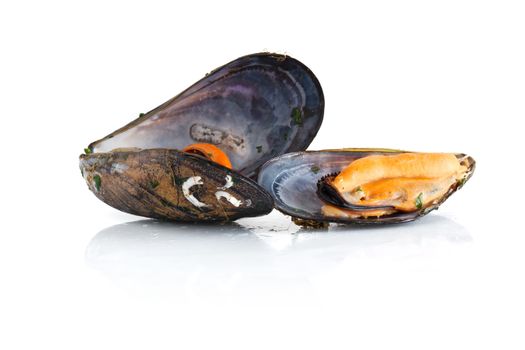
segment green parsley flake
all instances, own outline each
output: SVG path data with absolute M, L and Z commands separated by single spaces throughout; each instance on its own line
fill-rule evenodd
M 185 177 L 181 178 L 177 177 L 173 177 L 173 180 L 175 184 L 180 186 L 181 185 L 189 178 Z
M 88 155 L 92 153 L 92 150 L 88 147 L 86 148 L 84 148 L 84 152 L 87 156 Z
M 150 187 L 153 189 L 155 189 L 157 186 L 158 188 L 159 182 L 156 180 L 151 180 L 149 183 Z
M 260 153 L 262 152 L 262 146 L 256 146 L 257 152 Z
M 320 171 L 320 167 L 316 165 L 314 165 L 311 167 L 311 171 L 315 174 L 316 174 Z
M 422 199 L 423 193 L 420 193 L 416 199 L 415 201 L 415 205 L 417 209 L 422 209 L 423 205 L 423 203 Z
M 303 118 L 301 109 L 297 107 L 296 107 L 292 109 L 291 115 L 292 123 L 295 125 L 303 126 Z
M 101 185 L 101 177 L 97 174 L 93 176 L 93 179 L 97 193 L 100 189 Z

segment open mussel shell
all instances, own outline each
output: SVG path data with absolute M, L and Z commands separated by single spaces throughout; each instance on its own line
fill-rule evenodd
M 305 150 L 314 138 L 322 123 L 324 107 L 324 97 L 318 80 L 308 68 L 300 62 L 288 56 L 266 53 L 260 53 L 242 57 L 215 70 L 175 97 L 107 136 L 90 144 L 85 155 L 80 156 L 80 168 L 89 187 L 99 199 L 122 211 L 147 217 L 180 221 L 230 221 L 241 217 L 264 215 L 273 209 L 272 197 L 254 181 L 260 168 L 267 160 L 291 151 Z M 194 143 L 214 144 L 229 156 L 233 171 L 199 156 L 183 153 L 179 151 Z
M 236 172 L 201 157 L 173 150 L 161 149 L 151 149 L 147 150 L 127 150 L 93 154 L 81 156 L 80 164 L 81 172 L 89 187 L 97 197 L 114 208 L 133 214 L 153 218 L 181 221 L 231 221 L 242 217 L 257 216 L 267 214 L 273 209 L 273 201 L 269 194 L 252 180 Z
M 177 96 L 100 140 L 92 143 L 89 147 L 92 152 L 107 152 L 117 148 L 127 148 L 134 147 L 142 149 L 163 148 L 180 150 L 192 143 L 212 143 L 228 154 L 234 169 L 248 177 L 256 177 L 258 169 L 268 160 L 283 153 L 305 150 L 314 138 L 322 123 L 324 108 L 324 99 L 321 87 L 316 77 L 304 64 L 288 56 L 266 53 L 260 53 L 242 57 L 215 70 Z
M 374 154 L 392 154 L 401 153 L 403 151 L 383 149 L 343 149 L 337 150 L 297 152 L 286 154 L 275 158 L 265 164 L 261 169 L 258 180 L 259 184 L 267 190 L 274 199 L 275 207 L 282 212 L 295 218 L 299 222 L 310 224 L 335 222 L 340 223 L 373 224 L 391 224 L 412 221 L 439 207 L 447 198 L 464 184 L 472 175 L 475 168 L 475 160 L 463 154 L 456 154 L 461 163 L 467 167 L 467 173 L 464 180 L 453 185 L 446 194 L 439 201 L 424 209 L 411 212 L 397 212 L 393 214 L 377 217 L 344 218 L 336 217 L 328 217 L 323 214 L 322 208 L 326 203 L 320 199 L 317 192 L 319 180 L 328 175 L 338 173 L 353 161 L 360 158 Z

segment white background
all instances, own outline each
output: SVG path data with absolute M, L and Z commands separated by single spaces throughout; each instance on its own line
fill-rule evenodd
M 300 348 L 409 349 L 523 349 L 525 345 L 525 263 L 523 127 L 519 124 L 525 115 L 525 13 L 522 1 L 352 1 L 341 7 L 326 1 L 291 3 L 270 0 L 256 2 L 198 1 L 175 2 L 51 1 L 1 1 L 0 6 L 1 217 L 0 252 L 0 349 L 296 349 Z M 326 99 L 325 121 L 310 149 L 346 147 L 387 147 L 422 151 L 465 152 L 477 159 L 478 167 L 473 179 L 438 211 L 415 223 L 391 227 L 367 229 L 336 227 L 327 232 L 303 232 L 277 211 L 264 218 L 239 220 L 239 225 L 214 227 L 159 224 L 121 213 L 96 200 L 81 178 L 77 159 L 84 147 L 183 90 L 210 70 L 240 56 L 265 50 L 287 53 L 308 65 L 321 81 Z

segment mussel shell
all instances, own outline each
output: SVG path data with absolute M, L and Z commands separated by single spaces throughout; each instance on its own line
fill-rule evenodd
M 273 159 L 265 164 L 261 169 L 257 182 L 270 193 L 274 200 L 276 208 L 282 212 L 293 217 L 305 220 L 309 222 L 327 222 L 369 224 L 388 224 L 412 221 L 439 207 L 447 198 L 464 184 L 472 175 L 475 168 L 475 160 L 463 154 L 455 154 L 460 161 L 467 166 L 467 176 L 464 181 L 455 184 L 439 202 L 422 210 L 411 212 L 399 212 L 388 216 L 361 218 L 334 218 L 324 216 L 321 209 L 325 203 L 318 198 L 317 191 L 317 183 L 324 176 L 339 172 L 353 161 L 360 158 L 374 154 L 394 154 L 404 152 L 399 150 L 377 149 L 346 149 L 342 150 L 311 151 L 290 153 Z
M 244 217 L 264 215 L 273 210 L 273 202 L 271 196 L 253 181 L 227 168 L 199 156 L 166 149 L 150 149 L 146 150 L 126 150 L 80 156 L 80 169 L 91 191 L 101 200 L 115 208 L 128 213 L 158 219 L 181 221 L 229 221 Z M 196 200 L 204 205 L 200 207 L 192 203 L 184 193 L 184 187 L 188 180 L 200 178 L 197 184 L 187 189 Z M 218 192 L 227 195 L 218 197 Z M 228 198 L 235 198 L 230 202 Z
M 151 149 L 155 148 L 182 149 L 190 144 L 202 142 L 215 144 L 228 154 L 234 169 L 248 177 L 255 178 L 261 165 L 271 158 L 289 152 L 305 150 L 314 138 L 322 123 L 324 108 L 324 97 L 319 81 L 305 65 L 289 56 L 266 53 L 260 53 L 242 57 L 218 68 L 177 96 L 102 139 L 92 143 L 89 147 L 93 153 L 108 152 L 117 148 L 130 148 Z

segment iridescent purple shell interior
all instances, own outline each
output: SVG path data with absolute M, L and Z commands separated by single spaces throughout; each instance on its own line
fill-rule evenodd
M 245 176 L 255 178 L 260 166 L 273 157 L 289 152 L 305 150 L 314 138 L 322 123 L 324 107 L 324 99 L 322 90 L 318 80 L 308 68 L 300 62 L 288 56 L 266 53 L 260 53 L 242 57 L 214 70 L 205 77 L 172 99 L 98 141 L 92 143 L 89 147 L 93 153 L 106 152 L 119 148 L 137 148 L 144 149 L 163 148 L 180 150 L 193 143 L 210 143 L 216 145 L 228 154 L 234 170 Z

